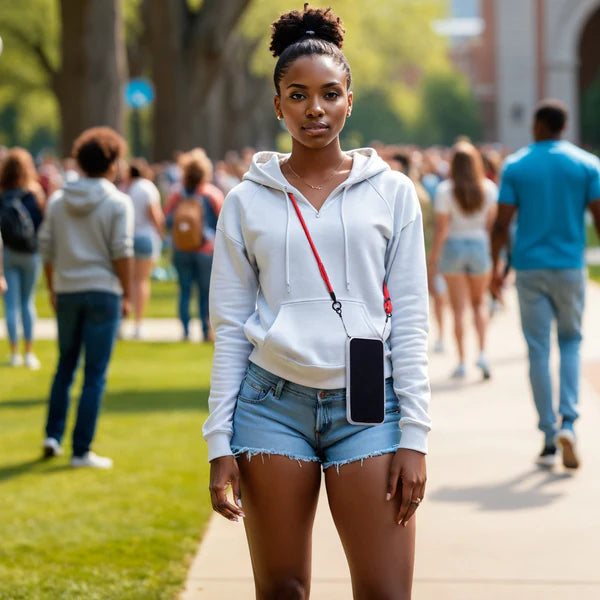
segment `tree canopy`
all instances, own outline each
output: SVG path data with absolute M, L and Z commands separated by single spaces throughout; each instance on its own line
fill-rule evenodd
M 180 72 L 179 85 L 194 83 L 194 88 L 180 87 L 178 103 L 166 106 L 157 119 L 157 104 L 153 105 L 154 122 L 146 115 L 143 122 L 153 140 L 162 139 L 160 127 L 172 112 L 184 115 L 184 136 L 163 143 L 171 152 L 176 146 L 209 145 L 219 138 L 220 144 L 212 145 L 213 155 L 222 152 L 229 141 L 233 147 L 251 144 L 273 144 L 278 131 L 271 105 L 273 57 L 268 52 L 269 25 L 291 6 L 288 0 L 235 0 L 235 13 L 218 25 L 223 31 L 220 62 L 214 62 L 214 46 L 193 54 L 188 49 L 195 38 L 186 23 L 196 22 L 203 9 L 224 8 L 213 0 L 168 0 L 173 18 L 152 23 L 149 9 L 161 10 L 165 0 L 120 0 L 125 32 L 129 75 L 152 78 L 159 94 L 173 84 L 165 83 L 169 70 Z M 327 4 L 342 17 L 347 34 L 344 49 L 352 68 L 356 110 L 345 131 L 347 138 L 364 143 L 376 138 L 391 142 L 443 143 L 453 135 L 455 129 L 477 138 L 477 115 L 466 81 L 458 76 L 448 60 L 447 41 L 433 32 L 429 22 L 445 15 L 448 3 L 441 0 L 337 0 Z M 22 144 L 36 152 L 59 139 L 61 120 L 59 100 L 53 87 L 52 74 L 61 68 L 61 20 L 59 0 L 24 0 L 0 3 L 0 35 L 4 40 L 4 51 L 0 58 L 0 144 Z M 185 54 L 167 55 L 167 40 L 177 40 Z M 203 35 L 217 39 L 213 32 L 205 29 Z M 194 101 L 186 103 L 186 95 Z

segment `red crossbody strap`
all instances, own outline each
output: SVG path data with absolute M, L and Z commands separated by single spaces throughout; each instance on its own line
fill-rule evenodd
M 298 205 L 292 193 L 287 193 L 293 205 L 297 215 L 308 241 L 317 263 L 319 270 L 324 281 L 330 296 L 334 304 L 333 307 L 338 313 L 337 305 L 341 309 L 340 303 L 337 301 L 336 296 L 329 279 L 325 268 L 321 260 L 319 255 Z M 387 285 L 385 281 L 383 283 L 384 309 L 388 319 L 392 314 L 392 304 Z

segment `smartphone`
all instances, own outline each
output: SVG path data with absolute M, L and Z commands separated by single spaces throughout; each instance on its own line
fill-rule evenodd
M 348 423 L 362 425 L 373 425 L 383 423 L 385 418 L 385 387 L 384 364 L 384 345 L 382 340 L 377 338 L 360 338 L 356 337 L 347 339 L 346 348 L 346 410 Z

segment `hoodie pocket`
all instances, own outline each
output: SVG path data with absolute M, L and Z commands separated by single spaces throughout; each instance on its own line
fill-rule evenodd
M 278 355 L 302 365 L 332 368 L 342 368 L 345 364 L 345 346 L 346 334 L 341 320 L 332 309 L 330 300 L 310 300 L 293 302 L 282 304 L 275 320 L 265 337 L 263 347 L 264 351 Z M 342 300 L 342 314 L 349 334 L 354 337 L 379 337 L 370 319 L 365 306 L 361 302 Z

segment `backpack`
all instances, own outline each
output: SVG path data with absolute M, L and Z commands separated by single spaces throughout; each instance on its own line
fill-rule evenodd
M 9 248 L 16 251 L 28 253 L 34 253 L 37 247 L 36 240 L 36 234 L 34 224 L 30 214 L 22 201 L 22 196 L 9 196 L 5 195 L 1 200 L 0 205 L 0 231 L 4 245 Z
M 181 196 L 174 211 L 172 235 L 174 247 L 178 250 L 188 252 L 199 250 L 204 242 L 204 216 L 203 203 L 199 201 L 197 196 L 193 195 L 189 197 Z

